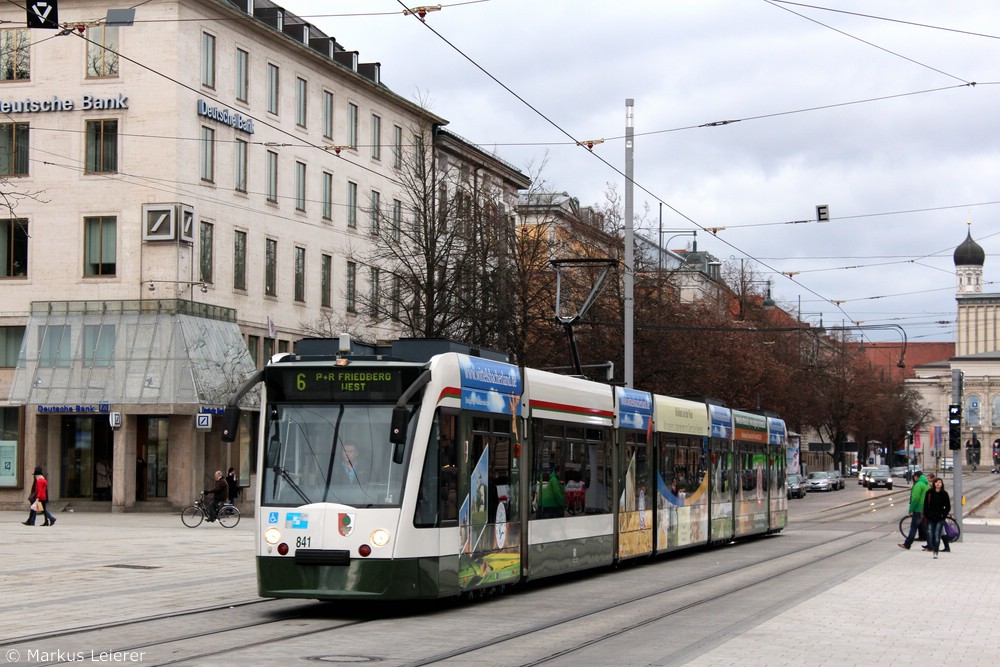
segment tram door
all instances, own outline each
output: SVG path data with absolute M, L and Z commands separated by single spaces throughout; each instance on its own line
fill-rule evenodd
M 459 563 L 459 587 L 464 590 L 484 587 L 517 580 L 520 573 L 520 511 L 518 497 L 520 474 L 514 454 L 513 422 L 510 415 L 464 412 L 458 420 L 459 446 L 458 511 L 461 545 Z
M 623 467 L 619 475 L 620 487 L 618 514 L 618 557 L 622 559 L 646 555 L 652 553 L 653 537 L 653 506 L 649 456 L 648 437 L 646 432 L 642 431 L 621 429 L 619 433 L 622 441 L 622 455 L 619 462 Z

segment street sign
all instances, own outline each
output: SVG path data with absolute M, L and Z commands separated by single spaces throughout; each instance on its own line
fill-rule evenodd
M 57 0 L 40 1 L 29 1 L 26 6 L 27 12 L 27 27 L 39 29 L 59 29 Z

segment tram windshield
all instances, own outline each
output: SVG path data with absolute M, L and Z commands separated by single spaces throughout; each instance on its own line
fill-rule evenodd
M 404 465 L 392 463 L 393 446 L 389 441 L 392 404 L 296 404 L 272 404 L 265 435 L 262 501 L 263 505 L 296 506 L 313 503 L 332 502 L 358 507 L 398 507 L 401 501 Z

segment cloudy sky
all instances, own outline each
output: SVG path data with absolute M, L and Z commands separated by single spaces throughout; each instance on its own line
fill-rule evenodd
M 625 99 L 635 99 L 635 209 L 652 239 L 663 229 L 698 230 L 698 246 L 725 261 L 752 260 L 782 306 L 826 323 L 901 324 L 912 342 L 953 340 L 955 279 L 952 253 L 969 229 L 987 253 L 984 292 L 1000 292 L 1000 263 L 993 254 L 1000 228 L 1000 103 L 1000 4 L 978 0 L 838 0 L 823 6 L 763 0 L 631 0 L 615 2 L 572 0 L 485 0 L 444 4 L 421 23 L 394 0 L 286 0 L 280 4 L 319 27 L 366 62 L 381 62 L 383 82 L 405 98 L 425 100 L 432 111 L 450 121 L 449 128 L 528 172 L 544 164 L 542 176 L 552 190 L 567 192 L 585 204 L 600 204 L 610 183 L 623 194 Z M 900 340 L 895 332 L 865 331 L 869 340 Z M 817 204 L 829 205 L 830 222 L 815 223 Z M 591 154 L 574 142 L 604 138 Z M 684 247 L 691 237 L 674 238 L 668 247 Z

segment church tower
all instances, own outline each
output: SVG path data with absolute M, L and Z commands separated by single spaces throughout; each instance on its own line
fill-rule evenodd
M 971 238 L 971 227 L 965 241 L 956 248 L 953 255 L 958 282 L 957 291 L 958 295 L 982 292 L 982 277 L 985 254 L 984 249 Z
M 956 269 L 957 285 L 956 293 L 957 305 L 956 356 L 963 356 L 986 352 L 992 352 L 1000 349 L 1000 300 L 997 294 L 982 294 L 983 267 L 985 260 L 985 252 L 981 246 L 972 239 L 970 229 L 964 242 L 955 249 L 953 257 Z

